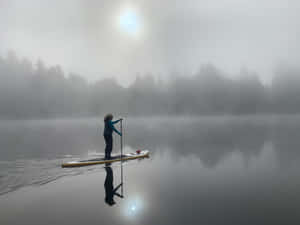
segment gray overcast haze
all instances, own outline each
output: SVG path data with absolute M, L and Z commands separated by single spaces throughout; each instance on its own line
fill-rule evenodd
M 238 76 L 240 69 L 245 68 L 258 72 L 260 77 L 264 81 L 268 81 L 275 67 L 281 62 L 298 65 L 300 57 L 300 0 L 191 0 L 187 1 L 171 0 L 141 0 L 123 1 L 101 0 L 94 1 L 90 0 L 28 0 L 24 1 L 8 0 L 0 0 L 0 54 L 5 55 L 8 50 L 13 49 L 20 57 L 27 57 L 32 60 L 42 59 L 48 65 L 59 64 L 67 72 L 75 71 L 89 80 L 95 80 L 107 77 L 113 77 L 124 83 L 132 82 L 137 73 L 144 74 L 151 73 L 157 76 L 165 76 L 173 71 L 193 73 L 197 71 L 202 63 L 211 63 L 233 76 Z M 121 29 L 119 19 L 129 7 L 134 13 L 138 34 L 131 34 Z

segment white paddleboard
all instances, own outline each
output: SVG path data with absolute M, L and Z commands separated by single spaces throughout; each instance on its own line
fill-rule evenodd
M 124 161 L 136 159 L 149 157 L 149 151 L 147 150 L 141 150 L 140 152 L 136 152 L 124 154 L 123 154 L 121 158 L 121 155 L 112 156 L 111 159 L 108 160 L 104 158 L 98 158 L 85 160 L 77 161 L 73 161 L 65 163 L 64 163 L 61 165 L 63 168 L 68 167 L 77 167 L 93 165 L 100 164 L 110 163 L 120 161 Z

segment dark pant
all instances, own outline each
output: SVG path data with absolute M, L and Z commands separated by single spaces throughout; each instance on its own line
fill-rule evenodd
M 105 202 L 110 205 L 111 205 L 115 204 L 114 199 L 114 195 L 113 178 L 113 171 L 111 167 L 107 166 L 105 168 L 106 172 L 106 176 L 104 184 L 105 190 Z
M 112 135 L 104 135 L 105 143 L 106 144 L 105 151 L 105 158 L 108 159 L 111 157 L 111 154 L 113 146 L 113 139 Z

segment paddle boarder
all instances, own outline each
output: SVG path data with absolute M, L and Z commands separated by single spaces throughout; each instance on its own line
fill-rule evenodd
M 113 147 L 113 137 L 112 135 L 113 131 L 114 131 L 121 136 L 122 136 L 122 133 L 115 128 L 114 125 L 115 124 L 123 120 L 121 119 L 114 121 L 112 121 L 113 117 L 113 115 L 111 114 L 107 114 L 104 118 L 104 130 L 103 134 L 106 146 L 105 149 L 105 159 L 111 159 L 111 154 Z
M 123 196 L 118 193 L 117 194 L 117 190 L 122 186 L 122 183 L 120 184 L 115 188 L 114 189 L 113 180 L 113 172 L 112 168 L 108 165 L 106 165 L 105 168 L 106 172 L 106 176 L 104 184 L 105 192 L 105 201 L 108 205 L 113 206 L 116 202 L 114 201 L 114 197 L 115 195 L 121 198 L 123 198 Z

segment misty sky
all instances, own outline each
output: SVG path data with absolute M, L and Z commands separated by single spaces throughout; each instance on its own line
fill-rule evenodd
M 27 57 L 33 60 L 40 58 L 48 65 L 60 64 L 66 72 L 74 71 L 91 80 L 100 79 L 112 76 L 123 82 L 131 82 L 137 73 L 150 73 L 160 76 L 176 71 L 192 73 L 196 72 L 202 63 L 211 63 L 231 74 L 238 75 L 241 68 L 247 68 L 258 72 L 263 81 L 269 79 L 275 66 L 279 63 L 299 64 L 300 54 L 300 1 L 296 0 L 180 0 L 134 0 L 130 1 L 102 0 L 30 0 L 23 1 L 10 0 L 0 0 L 0 54 L 4 55 L 9 49 L 15 50 L 18 56 Z

